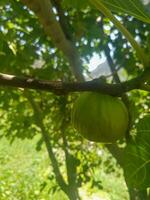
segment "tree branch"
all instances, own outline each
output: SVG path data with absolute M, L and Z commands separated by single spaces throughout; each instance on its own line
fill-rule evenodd
M 54 93 L 57 95 L 63 95 L 70 92 L 76 92 L 91 91 L 100 92 L 114 96 L 121 96 L 122 94 L 135 89 L 140 89 L 144 90 L 149 91 L 149 87 L 143 87 L 143 83 L 145 82 L 145 78 L 146 78 L 150 79 L 150 78 L 147 73 L 150 73 L 149 71 L 146 71 L 140 76 L 125 82 L 111 84 L 103 82 L 101 79 L 95 79 L 91 81 L 83 82 L 64 82 L 58 81 L 40 80 L 28 77 L 20 77 L 12 75 L 4 74 L 0 73 L 0 85 L 3 86 L 8 86 L 12 87 L 33 89 L 46 91 Z
M 67 194 L 68 194 L 68 186 L 63 177 L 60 171 L 59 167 L 55 154 L 51 145 L 50 140 L 49 133 L 47 132 L 43 123 L 43 120 L 42 113 L 38 106 L 34 101 L 31 95 L 31 94 L 26 91 L 24 91 L 24 94 L 28 100 L 31 105 L 32 106 L 35 118 L 35 121 L 37 125 L 41 130 L 41 133 L 45 142 L 46 147 L 48 152 L 49 158 L 50 158 L 53 169 L 57 182 L 62 190 Z
M 73 37 L 70 29 L 69 18 L 69 16 L 65 16 L 64 12 L 66 12 L 62 9 L 61 5 L 61 1 L 59 0 L 51 0 L 57 10 L 59 18 L 59 22 L 63 31 L 65 35 L 68 40 L 73 41 Z
M 21 0 L 25 5 L 35 13 L 38 17 L 40 22 L 43 26 L 46 34 L 51 37 L 51 38 L 58 49 L 62 51 L 68 60 L 69 63 L 72 71 L 78 81 L 83 81 L 84 79 L 82 73 L 82 63 L 78 53 L 75 47 L 71 41 L 67 39 L 60 25 L 59 21 L 56 20 L 56 17 L 53 11 L 52 5 L 50 0 Z

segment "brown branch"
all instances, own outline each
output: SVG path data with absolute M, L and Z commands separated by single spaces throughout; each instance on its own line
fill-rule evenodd
M 62 51 L 66 57 L 71 67 L 71 69 L 73 73 L 78 81 L 83 81 L 84 79 L 82 73 L 82 63 L 80 59 L 79 55 L 75 47 L 72 42 L 67 39 L 59 23 L 56 19 L 56 17 L 53 11 L 51 2 L 49 1 L 51 0 L 21 0 L 23 3 L 37 15 L 41 24 L 42 24 L 46 34 L 51 37 L 51 38 L 58 49 Z
M 59 0 L 51 0 L 53 4 L 57 10 L 59 18 L 59 22 L 63 31 L 65 35 L 68 40 L 73 41 L 73 39 L 74 41 L 73 36 L 71 32 L 69 21 L 69 16 L 65 16 L 64 12 L 66 11 L 62 9 L 61 5 L 61 1 Z
M 66 82 L 56 81 L 40 80 L 32 78 L 26 77 L 20 77 L 12 75 L 4 74 L 0 73 L 0 85 L 3 86 L 7 86 L 20 88 L 24 88 L 40 90 L 47 91 L 54 93 L 58 95 L 63 95 L 70 92 L 92 91 L 95 91 L 100 92 L 114 96 L 120 96 L 124 93 L 135 89 L 143 89 L 143 83 L 145 80 L 145 74 L 146 74 L 146 78 L 150 78 L 147 74 L 148 72 L 146 71 L 140 76 L 125 82 L 119 83 L 109 84 L 104 82 L 99 79 L 95 79 L 91 81 L 83 82 Z M 147 90 L 145 87 L 144 90 Z M 148 89 L 149 92 L 149 87 Z

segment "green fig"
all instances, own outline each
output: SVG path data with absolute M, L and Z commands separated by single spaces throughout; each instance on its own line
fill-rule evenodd
M 80 96 L 75 103 L 72 112 L 72 121 L 73 125 L 81 135 L 91 141 L 99 142 L 104 143 L 112 143 L 124 137 L 128 128 L 129 118 L 127 109 L 123 102 L 118 98 L 107 95 L 102 94 L 95 92 L 85 92 L 80 95 Z

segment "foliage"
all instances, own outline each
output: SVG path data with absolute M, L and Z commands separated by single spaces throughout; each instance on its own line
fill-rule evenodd
M 109 9 L 110 8 L 113 11 L 117 13 L 120 12 L 124 14 L 128 14 L 135 17 L 140 20 L 144 22 L 150 23 L 150 15 L 146 7 L 144 6 L 143 5 L 141 1 L 139 0 L 128 0 L 124 1 L 118 0 L 110 0 L 106 1 L 102 0 L 102 2 L 107 5 Z
M 137 126 L 137 132 L 135 138 L 131 139 L 131 140 L 127 145 L 126 149 L 125 150 L 125 175 L 130 187 L 134 187 L 139 189 L 142 190 L 146 188 L 150 187 L 150 181 L 149 183 L 150 177 L 150 151 L 150 122 L 150 116 L 148 115 L 147 115 L 142 119 L 140 120 Z M 133 160 L 132 161 L 132 162 L 129 161 Z
M 36 136 L 31 140 L 25 139 L 23 143 L 19 138 L 15 140 L 12 145 L 9 145 L 9 141 L 4 137 L 0 142 L 0 164 L 1 162 L 0 170 L 0 199 L 5 200 L 17 199 L 18 200 L 25 200 L 27 199 L 32 200 L 37 199 L 52 200 L 54 199 L 59 200 L 61 195 L 61 200 L 67 200 L 66 196 L 59 188 L 54 178 L 51 166 L 49 164 L 49 160 L 48 155 L 44 147 L 37 153 L 36 149 L 37 142 L 40 136 Z M 122 172 L 120 168 L 116 164 L 116 162 L 108 152 L 104 150 L 100 151 L 103 155 L 100 167 L 99 169 L 95 168 L 92 173 L 94 180 L 88 183 L 80 188 L 80 192 L 89 198 L 90 195 L 91 199 L 93 194 L 98 197 L 104 197 L 110 200 L 117 200 L 121 199 L 126 200 L 127 198 L 127 189 L 124 182 Z M 82 177 L 84 177 L 84 170 L 82 173 Z M 108 161 L 112 158 L 112 162 Z
M 84 139 L 72 128 L 70 120 L 70 115 L 73 104 L 80 94 L 74 94 L 56 95 L 51 93 L 38 91 L 27 91 L 21 88 L 14 89 L 5 87 L 5 84 L 0 91 L 0 114 L 1 118 L 0 129 L 0 138 L 6 137 L 13 146 L 18 138 L 23 141 L 15 146 L 15 150 L 2 148 L 1 153 L 0 160 L 2 164 L 1 169 L 0 199 L 11 199 L 15 195 L 17 199 L 21 199 L 25 196 L 27 200 L 41 198 L 39 192 L 41 192 L 42 198 L 46 199 L 49 192 L 55 193 L 55 199 L 57 199 L 57 193 L 65 196 L 66 189 L 60 186 L 57 174 L 59 172 L 70 191 L 77 191 L 85 187 L 87 192 L 95 193 L 99 190 L 109 193 L 111 199 L 128 199 L 121 189 L 114 188 L 113 192 L 110 188 L 113 184 L 109 182 L 108 174 L 115 179 L 114 182 L 117 183 L 117 177 L 121 176 L 120 168 L 116 164 L 114 160 L 107 151 L 105 147 L 100 144 L 91 143 Z M 57 1 L 53 0 L 52 3 L 57 20 L 60 24 L 67 41 L 71 41 L 80 56 L 83 63 L 81 67 L 86 79 L 92 79 L 91 75 L 88 69 L 89 62 L 94 53 L 98 54 L 101 57 L 104 53 L 109 63 L 113 63 L 113 71 L 111 67 L 109 75 L 105 77 L 107 82 L 116 82 L 115 74 L 118 74 L 120 81 L 129 80 L 140 75 L 144 68 L 142 60 L 137 51 L 137 46 L 140 51 L 140 53 L 146 62 L 150 51 L 150 37 L 149 14 L 141 2 L 137 0 L 123 1 L 108 0 L 110 1 L 95 0 L 95 2 L 101 2 L 110 11 L 115 15 L 117 20 L 121 22 L 117 27 L 109 20 L 110 16 L 101 14 L 97 7 L 90 6 L 92 1 L 80 0 L 75 1 L 63 0 L 59 5 Z M 38 20 L 38 16 L 20 1 L 16 0 L 0 0 L 0 65 L 2 73 L 11 74 L 32 78 L 57 81 L 72 82 L 75 78 L 70 69 L 70 65 L 63 53 L 54 42 L 52 37 L 45 34 L 43 24 Z M 136 132 L 136 137 L 133 139 L 127 137 L 127 144 L 124 155 L 126 162 L 124 167 L 125 171 L 126 180 L 130 188 L 145 189 L 149 186 L 149 145 L 146 145 L 150 138 L 149 133 L 149 120 L 145 117 L 139 122 L 140 117 L 149 113 L 150 99 L 149 93 L 136 90 L 127 94 L 129 102 L 128 106 L 131 114 L 131 133 Z M 34 140 L 35 136 L 38 138 L 35 146 L 29 148 L 26 142 L 26 138 Z M 131 41 L 136 49 L 132 49 L 128 41 L 130 34 L 123 35 L 125 30 L 131 34 Z M 47 150 L 49 154 L 50 166 L 48 163 L 48 158 L 43 149 L 43 143 L 47 145 Z M 20 156 L 19 153 L 23 144 L 25 149 Z M 122 34 L 119 30 L 120 24 L 124 27 Z M 34 152 L 35 161 L 30 155 L 32 151 Z M 22 158 L 24 163 L 19 165 Z M 4 142 L 5 147 L 10 145 Z M 17 184 L 18 190 L 14 190 Z M 14 172 L 14 168 L 19 170 Z M 121 190 L 121 194 L 116 193 Z M 46 161 L 46 167 L 43 166 Z M 119 187 L 120 181 L 116 187 Z M 43 187 L 43 191 L 39 190 Z M 48 171 L 44 172 L 49 167 Z M 144 176 L 146 171 L 147 176 Z M 37 152 L 33 150 L 36 148 Z
M 0 170 L 0 199 L 4 200 L 8 199 L 21 200 L 30 199 L 28 200 L 35 199 L 59 199 L 59 195 L 61 195 L 63 200 L 67 199 L 63 193 L 61 193 L 53 177 L 54 175 L 51 168 L 49 164 L 49 159 L 46 152 L 43 148 L 37 155 L 36 146 L 39 137 L 34 137 L 33 141 L 25 139 L 23 143 L 20 139 L 16 139 L 12 145 L 10 145 L 8 140 L 5 138 L 2 139 L 0 143 L 0 155 L 1 153 L 0 160 L 1 165 Z

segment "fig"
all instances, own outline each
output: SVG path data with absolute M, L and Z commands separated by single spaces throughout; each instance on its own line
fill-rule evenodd
M 124 137 L 128 128 L 129 118 L 127 109 L 124 103 L 118 98 L 96 92 L 85 92 L 80 95 L 80 96 L 75 103 L 72 112 L 72 123 L 74 127 L 82 136 L 91 141 L 99 142 L 104 143 L 112 143 Z

